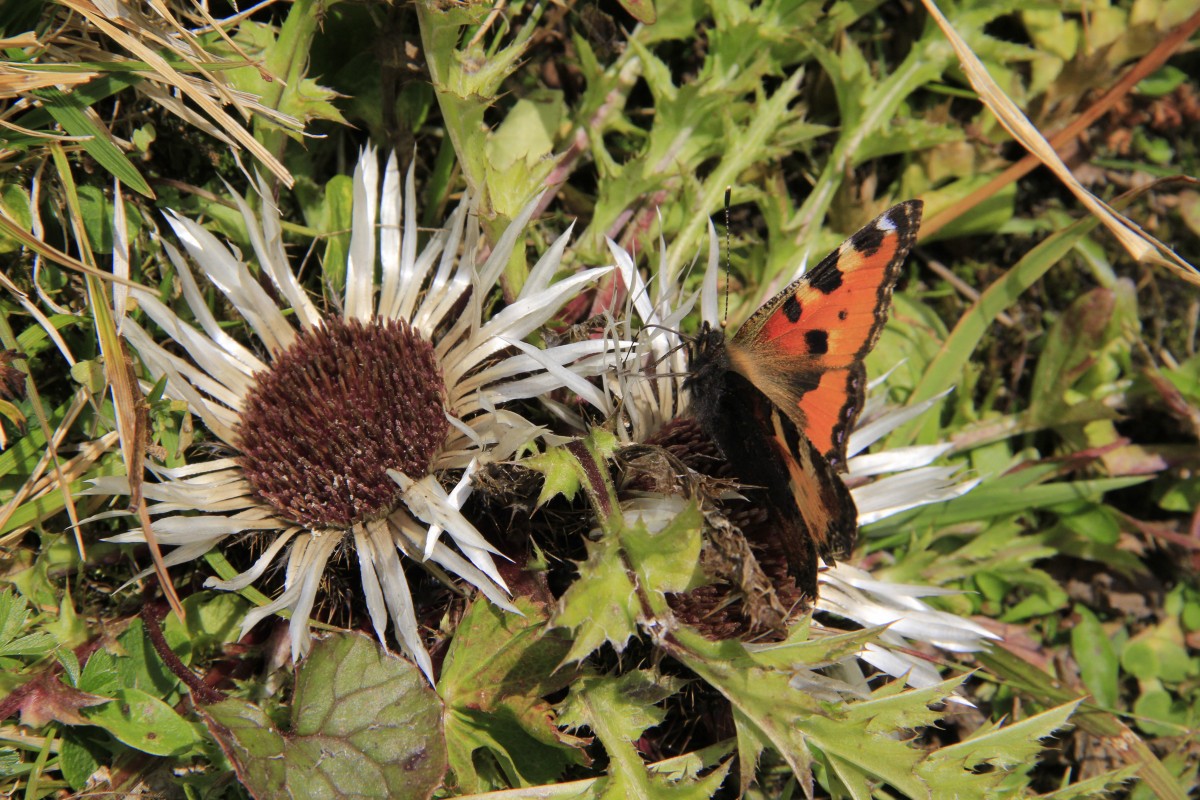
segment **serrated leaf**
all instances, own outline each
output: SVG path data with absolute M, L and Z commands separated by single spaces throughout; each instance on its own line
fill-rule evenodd
M 707 800 L 723 781 L 726 766 L 713 774 L 697 780 L 693 775 L 661 774 L 649 770 L 633 744 L 647 730 L 665 720 L 665 712 L 657 705 L 680 689 L 684 682 L 649 671 L 633 671 L 618 677 L 593 675 L 576 682 L 560 710 L 560 724 L 591 729 L 602 742 L 610 758 L 609 775 L 594 786 L 593 794 L 605 800 L 623 800 L 627 798 L 691 798 Z
M 633 566 L 647 589 L 659 594 L 685 591 L 699 584 L 704 579 L 700 564 L 703 517 L 696 502 L 692 502 L 659 532 L 651 532 L 639 521 L 626 527 L 620 534 L 620 540 Z
M 243 785 L 257 798 L 428 798 L 441 781 L 446 768 L 446 753 L 441 724 L 441 703 L 417 667 L 382 650 L 374 640 L 357 634 L 333 635 L 318 641 L 299 670 L 288 732 L 279 731 L 263 711 L 241 700 L 227 700 L 200 710 L 213 735 L 233 764 Z
M 1080 702 L 1076 700 L 1003 727 L 986 727 L 965 741 L 931 752 L 917 772 L 932 786 L 949 786 L 954 782 L 973 783 L 978 785 L 995 784 L 1003 777 L 1005 769 L 1023 765 L 1031 766 L 1043 747 L 1041 741 L 1063 727 Z M 1000 768 L 994 771 L 980 770 L 985 765 Z M 951 773 L 962 776 L 952 781 Z
M 636 588 L 627 570 L 615 537 L 607 537 L 598 542 L 585 542 L 588 553 L 588 559 L 579 565 L 580 575 L 564 594 L 553 620 L 554 626 L 570 628 L 573 632 L 573 644 L 564 659 L 564 664 L 581 660 L 608 641 L 619 652 L 623 651 L 626 643 L 637 631 L 636 600 Z
M 577 460 L 564 448 L 550 448 L 546 452 L 521 461 L 522 465 L 541 473 L 543 477 L 543 485 L 536 504 L 539 507 L 560 494 L 568 500 L 573 500 L 580 487 L 580 480 Z
M 927 786 L 940 786 L 935 783 L 926 784 L 914 774 L 925 753 L 911 745 L 901 732 L 934 723 L 941 715 L 929 709 L 930 705 L 944 701 L 962 681 L 956 678 L 930 687 L 904 690 L 901 681 L 885 685 L 869 700 L 842 705 L 839 717 L 808 716 L 797 723 L 798 734 L 828 757 L 839 778 L 848 785 L 863 789 L 880 780 L 912 797 L 927 796 Z
M 11 588 L 6 587 L 0 594 L 0 643 L 5 644 L 12 642 L 22 634 L 28 615 L 28 608 L 25 600 L 13 592 Z
M 97 649 L 90 655 L 81 672 L 77 686 L 82 691 L 107 696 L 113 694 L 121 684 L 115 666 L 116 658 L 110 653 L 103 649 Z
M 476 600 L 459 623 L 437 687 L 446 705 L 445 732 L 449 763 L 460 789 L 477 793 L 506 786 L 546 784 L 558 778 L 568 765 L 586 761 L 579 740 L 558 730 L 550 705 L 541 698 L 566 686 L 574 676 L 574 670 L 558 669 L 570 646 L 559 634 L 547 631 L 545 610 L 520 597 L 514 601 L 524 616 L 505 613 L 485 600 Z M 487 752 L 504 775 L 481 775 L 480 764 L 489 761 L 476 755 L 481 749 Z
M 165 756 L 181 752 L 199 743 L 201 739 L 197 730 L 169 706 L 157 698 L 136 689 L 118 689 L 114 694 L 111 702 L 85 712 L 89 723 L 103 728 L 124 744 L 151 755 Z
M 641 670 L 615 677 L 603 676 L 586 676 L 574 684 L 571 694 L 559 710 L 559 723 L 571 727 L 587 726 L 598 732 L 602 729 L 626 742 L 634 742 L 648 729 L 661 723 L 665 718 L 665 712 L 656 705 L 680 690 L 684 682 L 651 671 Z
M 786 760 L 801 781 L 808 780 L 811 755 L 803 738 L 797 734 L 796 723 L 802 716 L 824 713 L 822 706 L 809 695 L 791 689 L 791 672 L 762 666 L 740 641 L 711 642 L 690 629 L 679 629 L 665 646 L 668 651 L 725 696 L 732 706 L 739 744 L 750 742 L 756 755 L 763 747 L 771 746 Z M 742 753 L 743 765 L 750 759 Z
M 319 85 L 314 79 L 303 77 L 306 66 L 296 63 L 295 53 L 304 52 L 311 46 L 312 20 L 293 20 L 290 16 L 279 31 L 278 41 L 274 26 L 247 21 L 238 26 L 236 40 L 241 49 L 240 56 L 254 58 L 265 56 L 267 71 L 283 79 L 267 81 L 263 71 L 256 65 L 225 71 L 232 84 L 260 98 L 264 104 L 303 123 L 319 120 L 348 124 L 332 102 L 339 96 L 337 92 Z M 295 140 L 301 140 L 302 132 L 285 126 L 280 128 Z M 313 12 L 298 5 L 296 14 L 311 17 Z M 265 123 L 274 127 L 279 124 L 263 119 Z
M 885 684 L 866 701 L 823 703 L 807 693 L 792 688 L 793 676 L 789 670 L 762 665 L 757 654 L 736 642 L 709 642 L 687 628 L 675 631 L 666 649 L 730 700 L 733 709 L 739 745 L 752 747 L 752 754 L 741 753 L 744 768 L 762 747 L 769 746 L 785 759 L 801 782 L 809 782 L 813 747 L 822 754 L 841 782 L 858 794 L 870 796 L 870 786 L 882 781 L 913 797 L 926 795 L 926 785 L 913 774 L 925 755 L 898 733 L 935 722 L 940 715 L 928 707 L 945 699 L 962 681 L 955 678 L 927 688 L 905 690 L 901 682 Z
M 11 656 L 24 655 L 41 656 L 51 651 L 56 645 L 55 637 L 51 633 L 41 632 L 35 632 L 0 645 L 0 656 Z
M 1060 790 L 1041 795 L 1041 800 L 1091 800 L 1119 792 L 1129 782 L 1135 778 L 1139 769 L 1137 765 L 1133 765 L 1074 782 Z

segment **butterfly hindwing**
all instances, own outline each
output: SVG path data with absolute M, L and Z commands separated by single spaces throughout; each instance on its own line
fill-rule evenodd
M 839 467 L 844 466 L 847 435 L 863 404 L 865 384 L 862 360 L 875 344 L 886 318 L 892 292 L 904 261 L 915 240 L 923 206 L 919 200 L 896 205 L 845 241 L 838 249 L 760 308 L 742 327 L 730 343 L 732 363 L 789 416 L 822 455 Z
M 712 407 L 698 403 L 719 424 L 707 426 L 754 502 L 765 506 L 771 523 L 768 534 L 786 556 L 789 569 L 801 591 L 808 597 L 815 597 L 818 556 L 830 561 L 850 551 L 857 529 L 857 513 L 847 487 L 826 461 L 783 413 L 736 371 L 724 370 L 717 379 L 722 383 L 704 396 L 719 403 Z

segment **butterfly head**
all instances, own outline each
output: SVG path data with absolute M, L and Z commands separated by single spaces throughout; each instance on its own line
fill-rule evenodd
M 689 373 L 683 385 L 685 390 L 689 392 L 694 414 L 701 420 L 711 419 L 713 415 L 704 413 L 706 409 L 714 409 L 718 406 L 724 385 L 724 379 L 730 368 L 729 356 L 724 331 L 705 322 L 700 331 L 689 347 Z

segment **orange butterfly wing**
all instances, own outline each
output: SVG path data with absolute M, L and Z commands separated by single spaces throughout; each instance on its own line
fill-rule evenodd
M 876 342 L 886 318 L 893 288 L 916 237 L 924 204 L 916 199 L 893 207 L 845 241 L 837 250 L 770 300 L 747 321 L 729 343 L 731 365 L 773 401 L 836 469 L 845 468 L 847 436 L 864 403 L 865 377 L 862 360 Z

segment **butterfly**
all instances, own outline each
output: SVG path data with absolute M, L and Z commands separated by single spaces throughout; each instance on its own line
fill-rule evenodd
M 765 504 L 771 525 L 777 532 L 798 589 L 808 598 L 816 598 L 818 557 L 830 563 L 852 551 L 857 534 L 857 508 L 839 472 L 846 470 L 848 436 L 864 404 L 866 380 L 863 360 L 876 343 L 888 313 L 893 289 L 919 228 L 924 203 L 914 200 L 895 205 L 849 238 L 821 262 L 782 290 L 751 316 L 728 342 L 723 331 L 705 324 L 689 349 L 689 373 L 685 381 L 694 417 L 722 451 L 752 502 Z

